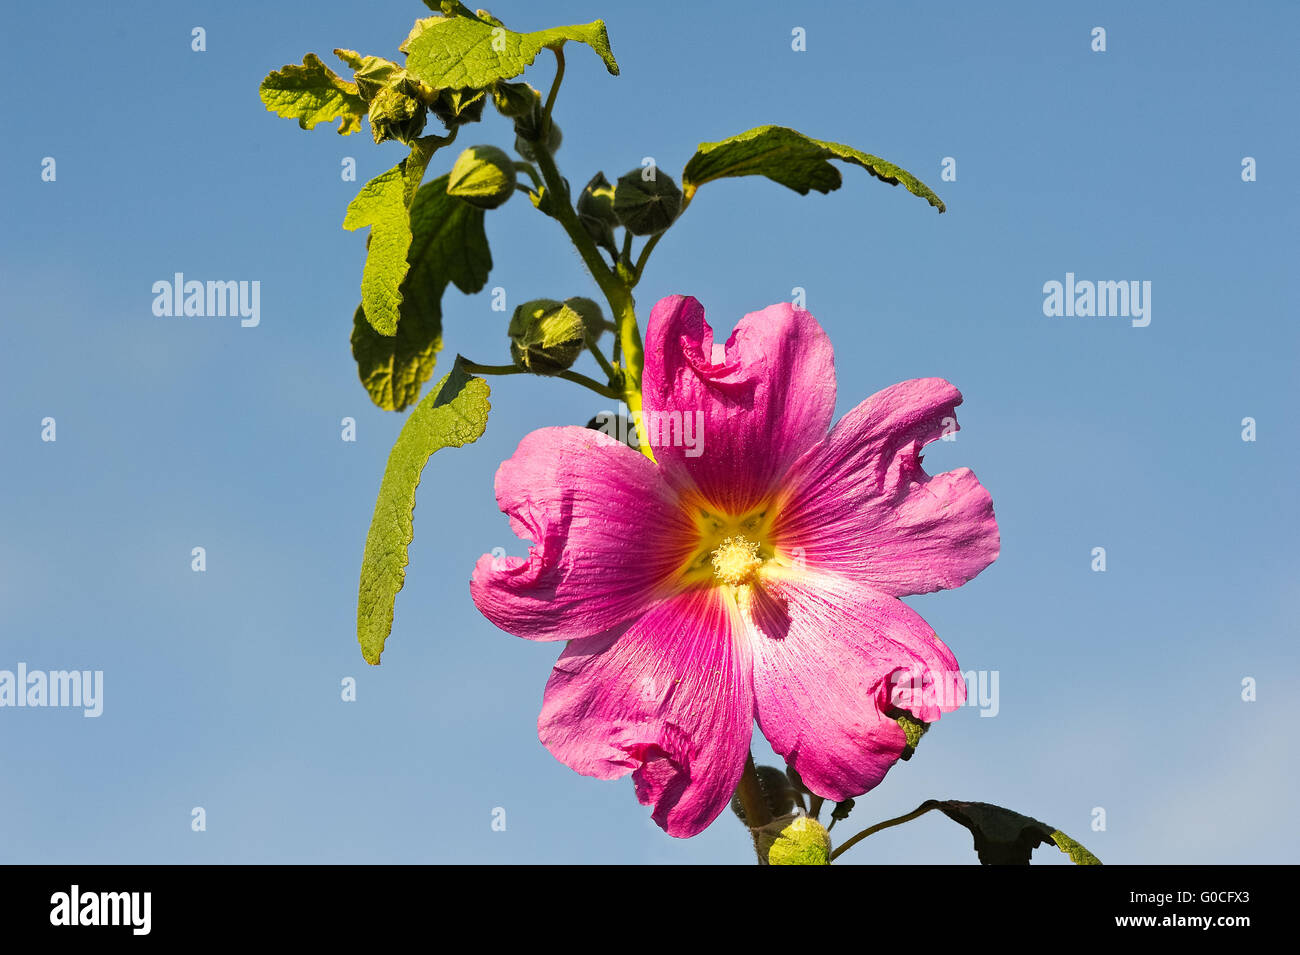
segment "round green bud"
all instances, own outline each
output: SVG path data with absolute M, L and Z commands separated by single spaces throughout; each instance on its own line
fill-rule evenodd
M 604 329 L 605 322 L 602 310 L 597 302 L 589 298 L 583 297 L 572 297 L 564 300 L 564 305 L 576 312 L 581 316 L 589 339 L 593 341 L 598 340 Z
M 681 210 L 683 199 L 682 193 L 672 178 L 654 167 L 635 169 L 619 178 L 615 191 L 613 209 L 620 223 L 633 235 L 653 235 L 664 231 L 672 224 Z
M 615 190 L 602 173 L 598 172 L 588 183 L 578 198 L 576 208 L 580 223 L 596 243 L 608 249 L 614 254 L 618 254 L 613 230 L 621 225 L 613 209 Z
M 536 158 L 534 147 L 535 138 L 527 138 L 521 134 L 516 134 L 515 150 L 524 160 L 532 161 Z M 546 140 L 546 150 L 553 155 L 560 147 L 562 140 L 562 134 L 558 124 L 550 123 Z
M 546 116 L 539 91 L 526 84 L 520 84 L 525 86 L 527 92 L 517 94 L 520 99 L 527 99 L 527 106 L 521 108 L 521 104 L 516 103 L 511 106 L 520 110 L 514 117 L 514 127 L 516 134 L 515 149 L 525 159 L 531 161 L 535 158 L 534 145 L 545 137 L 546 150 L 553 154 L 558 150 L 562 141 L 562 136 L 559 126 Z
M 395 76 L 400 78 L 405 72 L 397 63 L 378 57 L 368 56 L 360 59 L 360 65 L 354 72 L 354 79 L 360 95 L 369 103 L 374 100 L 378 93 L 392 82 Z
M 586 346 L 586 328 L 582 314 L 565 303 L 549 299 L 540 299 L 524 303 L 516 308 L 508 329 L 512 357 L 517 365 L 535 374 L 553 377 L 572 366 Z
M 497 82 L 492 90 L 493 102 L 499 112 L 505 117 L 516 120 L 529 114 L 536 104 L 540 104 L 540 93 L 527 83 Z
M 486 96 L 483 90 L 461 89 L 459 90 L 441 90 L 430 108 L 448 129 L 467 123 L 480 121 L 486 100 Z
M 767 856 L 769 865 L 830 865 L 831 840 L 827 830 L 811 817 L 801 815 L 784 825 L 770 845 Z
M 640 452 L 640 445 L 635 426 L 629 417 L 611 412 L 603 412 L 589 419 L 586 428 L 599 431 L 624 443 L 632 449 Z
M 375 142 L 379 143 L 393 138 L 407 144 L 418 138 L 424 129 L 427 117 L 427 109 L 422 97 L 428 89 L 417 81 L 406 77 L 404 70 L 391 75 L 389 84 L 377 90 L 369 105 L 369 117 Z
M 793 810 L 795 799 L 795 792 L 785 773 L 779 768 L 768 766 L 756 766 L 756 774 L 771 816 L 777 818 L 787 815 Z M 747 822 L 743 806 L 738 793 L 733 796 L 731 804 L 732 812 L 743 822 Z
M 515 190 L 516 176 L 514 165 L 509 156 L 501 149 L 488 145 L 477 145 L 464 150 L 457 159 L 450 172 L 447 187 L 447 194 L 460 198 L 479 208 L 486 209 L 497 208 L 508 200 Z

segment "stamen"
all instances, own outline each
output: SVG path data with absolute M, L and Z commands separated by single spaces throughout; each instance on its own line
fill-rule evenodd
M 716 576 L 723 581 L 737 587 L 750 581 L 755 571 L 762 563 L 762 559 L 759 555 L 759 544 L 743 536 L 727 537 L 712 554 L 711 559 Z

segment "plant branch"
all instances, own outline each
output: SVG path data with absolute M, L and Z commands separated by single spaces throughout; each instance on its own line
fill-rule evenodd
M 532 181 L 536 189 L 540 190 L 542 183 L 541 179 L 535 167 L 530 163 L 522 161 L 515 161 L 513 164 L 516 171 L 525 173 Z
M 552 111 L 565 71 L 565 59 L 562 47 L 552 47 L 557 63 L 556 74 L 551 87 L 544 109 L 546 121 L 543 125 L 544 130 L 548 130 L 550 125 Z
M 579 221 L 553 157 L 547 148 L 544 137 L 533 144 L 536 161 L 551 198 L 552 214 L 568 234 L 596 283 L 609 302 L 617 328 L 618 341 L 616 348 L 622 357 L 623 377 L 622 397 L 635 423 L 640 419 L 642 408 L 641 379 L 644 360 L 644 351 L 631 290 L 605 262 L 593 240 Z M 653 460 L 654 456 L 645 433 L 647 429 L 640 427 L 637 431 L 642 453 Z
M 876 824 L 855 835 L 835 849 L 830 856 L 832 862 L 851 847 L 874 833 L 908 822 L 926 813 L 936 807 L 923 804 L 915 810 L 905 815 Z
M 615 387 L 619 385 L 620 374 L 613 366 L 600 349 L 597 341 L 593 338 L 588 338 L 587 343 L 587 347 L 607 376 L 611 387 Z
M 467 371 L 473 374 L 495 376 L 515 375 L 529 373 L 527 370 L 516 365 L 485 365 L 473 362 L 458 356 L 461 366 Z M 567 369 L 556 376 L 583 386 L 607 398 L 616 399 L 622 397 L 621 392 L 610 385 L 602 384 L 589 377 Z

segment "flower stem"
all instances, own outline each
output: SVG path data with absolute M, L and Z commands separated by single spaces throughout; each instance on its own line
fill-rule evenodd
M 815 820 L 819 819 L 820 812 L 824 803 L 824 798 L 815 794 L 810 797 L 809 810 L 809 815 Z
M 532 181 L 535 187 L 539 192 L 542 185 L 542 182 L 536 168 L 530 163 L 521 161 L 517 161 L 513 164 L 516 171 L 525 173 Z
M 502 376 L 528 373 L 527 370 L 515 365 L 485 365 L 473 362 L 458 356 L 462 368 L 473 374 L 493 376 Z M 608 398 L 617 399 L 621 397 L 620 391 L 610 385 L 604 385 L 587 376 L 567 370 L 559 373 L 556 377 L 576 383 Z
M 544 127 L 549 127 L 553 107 L 556 100 L 565 71 L 565 57 L 561 47 L 551 47 L 557 62 L 556 73 L 544 108 L 546 120 Z
M 552 214 L 566 231 L 590 273 L 610 305 L 616 325 L 621 363 L 624 370 L 621 395 L 616 393 L 627 405 L 634 422 L 640 418 L 642 410 L 641 378 L 644 361 L 644 352 L 630 284 L 608 266 L 591 237 L 580 223 L 554 159 L 543 137 L 532 144 L 536 162 L 551 198 Z M 637 432 L 642 453 L 653 460 L 654 456 L 643 427 L 638 427 Z
M 770 809 L 760 781 L 757 775 L 752 753 L 747 755 L 745 767 L 737 789 L 738 796 L 745 815 L 745 822 L 751 831 L 756 853 L 758 852 L 758 835 L 756 830 L 769 824 L 772 820 Z M 760 855 L 759 861 L 761 865 L 763 861 Z
M 589 338 L 587 342 L 587 347 L 607 376 L 611 387 L 618 387 L 619 384 L 620 374 L 614 367 L 609 360 L 600 349 L 594 338 Z
M 831 862 L 854 845 L 871 835 L 882 830 L 903 824 L 924 814 L 934 807 L 923 804 L 915 810 L 905 815 L 876 824 L 862 831 L 843 843 L 831 853 Z

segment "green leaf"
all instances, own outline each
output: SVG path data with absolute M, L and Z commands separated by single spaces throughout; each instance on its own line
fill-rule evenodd
M 402 297 L 396 334 L 386 337 L 373 330 L 361 306 L 355 312 L 351 343 L 360 378 L 375 404 L 386 410 L 400 411 L 417 400 L 423 385 L 430 378 L 442 343 L 441 300 L 447 285 L 452 282 L 467 295 L 481 290 L 493 265 L 483 225 L 483 211 L 446 194 L 447 174 L 420 187 L 411 206 L 409 220 L 413 235 L 407 258 L 409 268 L 401 286 Z
M 1102 865 L 1101 861 L 1083 846 L 1059 830 L 1052 832 L 1052 839 L 1061 851 L 1066 853 L 1073 862 L 1078 865 Z
M 467 374 L 458 361 L 449 374 L 424 398 L 408 418 L 390 454 L 367 538 L 360 579 L 358 602 L 358 638 L 365 661 L 377 666 L 392 627 L 395 598 L 404 584 L 409 546 L 413 538 L 412 522 L 416 491 L 423 469 L 433 453 L 445 447 L 459 447 L 477 440 L 484 432 L 490 407 L 488 384 L 482 379 Z
M 599 20 L 588 24 L 559 27 L 528 33 L 514 33 L 482 13 L 471 16 L 464 12 L 453 16 L 434 16 L 419 20 L 401 49 L 408 54 L 406 69 L 412 75 L 435 89 L 457 88 L 486 89 L 496 82 L 518 76 L 531 64 L 544 48 L 558 49 L 568 41 L 586 43 L 600 55 L 610 73 L 617 76 L 619 69 L 610 49 L 605 24 Z
M 409 156 L 392 169 L 369 181 L 348 206 L 343 228 L 353 230 L 366 226 L 370 227 L 366 260 L 362 277 L 362 305 L 366 318 L 379 334 L 390 337 L 396 333 L 402 299 L 401 286 L 407 272 L 407 257 L 412 239 L 409 208 L 432 154 L 445 140 L 430 136 L 416 141 Z
M 1102 864 L 1092 854 L 1058 830 L 1035 819 L 995 805 L 979 802 L 945 801 L 929 800 L 920 807 L 922 811 L 937 809 L 970 831 L 974 839 L 974 846 L 981 862 L 987 865 L 1029 865 L 1033 849 L 1044 844 L 1053 844 L 1065 851 L 1076 864 Z
M 319 123 L 340 119 L 338 132 L 345 135 L 359 130 L 368 107 L 354 84 L 343 80 L 326 66 L 315 53 L 305 55 L 302 66 L 291 64 L 269 74 L 259 86 L 260 96 L 267 109 L 283 117 L 298 119 L 301 128 L 310 129 Z
M 435 301 L 431 310 L 422 310 L 403 319 L 399 324 L 395 336 L 384 336 L 375 331 L 367 320 L 362 305 L 356 308 L 351 336 L 351 347 L 361 380 L 375 405 L 385 410 L 400 411 L 416 401 L 425 382 L 429 380 L 436 363 L 436 357 L 442 346 L 442 328 L 440 303 Z
M 686 198 L 690 199 L 700 185 L 717 179 L 750 175 L 762 175 L 803 195 L 812 190 L 827 193 L 840 187 L 842 181 L 841 172 L 827 160 L 837 159 L 863 167 L 874 177 L 892 185 L 903 184 L 911 193 L 925 199 L 942 213 L 946 208 L 937 195 L 918 179 L 894 164 L 844 145 L 813 139 L 790 128 L 769 125 L 760 127 L 719 142 L 701 144 L 683 172 L 683 187 Z
M 420 285 L 431 288 L 436 282 L 453 283 L 465 294 L 474 294 L 484 287 L 493 264 L 484 228 L 484 211 L 447 193 L 448 173 L 421 186 L 411 207 L 410 220 L 414 236 L 410 253 L 411 266 L 420 270 L 410 283 L 418 295 Z

